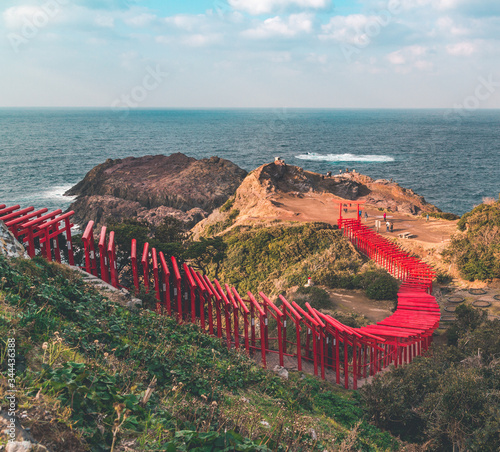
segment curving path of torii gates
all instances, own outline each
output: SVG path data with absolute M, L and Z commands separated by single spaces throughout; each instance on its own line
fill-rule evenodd
M 344 219 L 341 213 L 338 226 L 355 247 L 402 282 L 399 290 L 397 310 L 383 321 L 360 328 L 349 327 L 313 308 L 307 302 L 304 308 L 280 295 L 275 303 L 261 291 L 257 296 L 249 292 L 240 295 L 235 288 L 201 274 L 185 263 L 180 266 L 175 256 L 167 256 L 146 244 L 142 250 L 137 250 L 136 240 L 132 240 L 130 261 L 133 277 L 133 287 L 127 289 L 138 292 L 142 282 L 147 291 L 152 291 L 157 299 L 156 311 L 160 314 L 174 316 L 179 323 L 194 322 L 206 333 L 220 338 L 226 342 L 228 348 L 238 349 L 252 356 L 259 355 L 261 364 L 266 367 L 270 355 L 276 355 L 282 367 L 286 361 L 296 360 L 298 371 L 302 370 L 305 363 L 313 368 L 314 373 L 324 379 L 327 371 L 335 373 L 335 382 L 356 390 L 359 381 L 374 375 L 390 365 L 398 366 L 409 362 L 429 348 L 434 330 L 439 326 L 440 310 L 435 298 L 430 294 L 435 273 L 427 264 L 403 251 L 393 243 L 362 224 L 356 212 L 356 219 Z M 74 265 L 71 223 L 72 212 L 53 211 L 0 204 L 0 218 L 19 241 L 25 244 L 28 254 L 32 257 L 39 253 L 49 260 L 60 262 L 63 254 L 69 264 Z M 103 226 L 97 237 L 92 220 L 86 227 L 83 236 L 85 255 L 85 271 L 120 289 L 114 233 Z

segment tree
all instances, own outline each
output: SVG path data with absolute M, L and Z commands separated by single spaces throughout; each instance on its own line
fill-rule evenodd
M 189 242 L 184 254 L 184 257 L 192 263 L 193 267 L 200 269 L 202 272 L 207 273 L 207 268 L 210 264 L 214 266 L 214 277 L 218 278 L 220 267 L 226 256 L 227 245 L 221 237 L 206 238 L 201 237 L 200 241 L 195 241 Z

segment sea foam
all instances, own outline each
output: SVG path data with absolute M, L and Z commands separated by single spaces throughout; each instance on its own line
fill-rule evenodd
M 75 199 L 77 196 L 64 196 L 64 193 L 74 186 L 73 185 L 63 185 L 53 186 L 46 190 L 40 193 L 39 197 L 43 199 L 57 200 L 58 201 L 69 202 Z
M 328 154 L 309 153 L 305 154 L 300 154 L 294 157 L 303 160 L 317 161 L 334 162 L 393 162 L 394 158 L 389 156 L 383 155 L 357 155 L 349 153 L 339 154 Z

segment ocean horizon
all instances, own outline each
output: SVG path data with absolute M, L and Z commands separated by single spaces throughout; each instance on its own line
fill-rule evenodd
M 498 198 L 500 188 L 500 110 L 457 111 L 446 109 L 310 109 L 302 108 L 268 109 L 227 108 L 215 109 L 137 109 L 114 111 L 104 108 L 70 107 L 1 107 L 0 112 L 0 159 L 3 175 L 0 181 L 0 203 L 67 209 L 72 199 L 61 195 L 82 179 L 89 170 L 109 158 L 113 159 L 180 152 L 198 159 L 216 156 L 230 160 L 249 172 L 280 155 L 287 163 L 320 173 L 349 168 L 377 179 L 392 179 L 403 187 L 411 189 L 442 210 L 462 215 L 487 198 Z

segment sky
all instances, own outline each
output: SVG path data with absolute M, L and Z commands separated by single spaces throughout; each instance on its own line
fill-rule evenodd
M 500 0 L 233 0 L 3 0 L 0 4 L 0 107 L 74 107 L 135 108 L 437 108 L 474 110 L 486 108 L 500 108 Z

